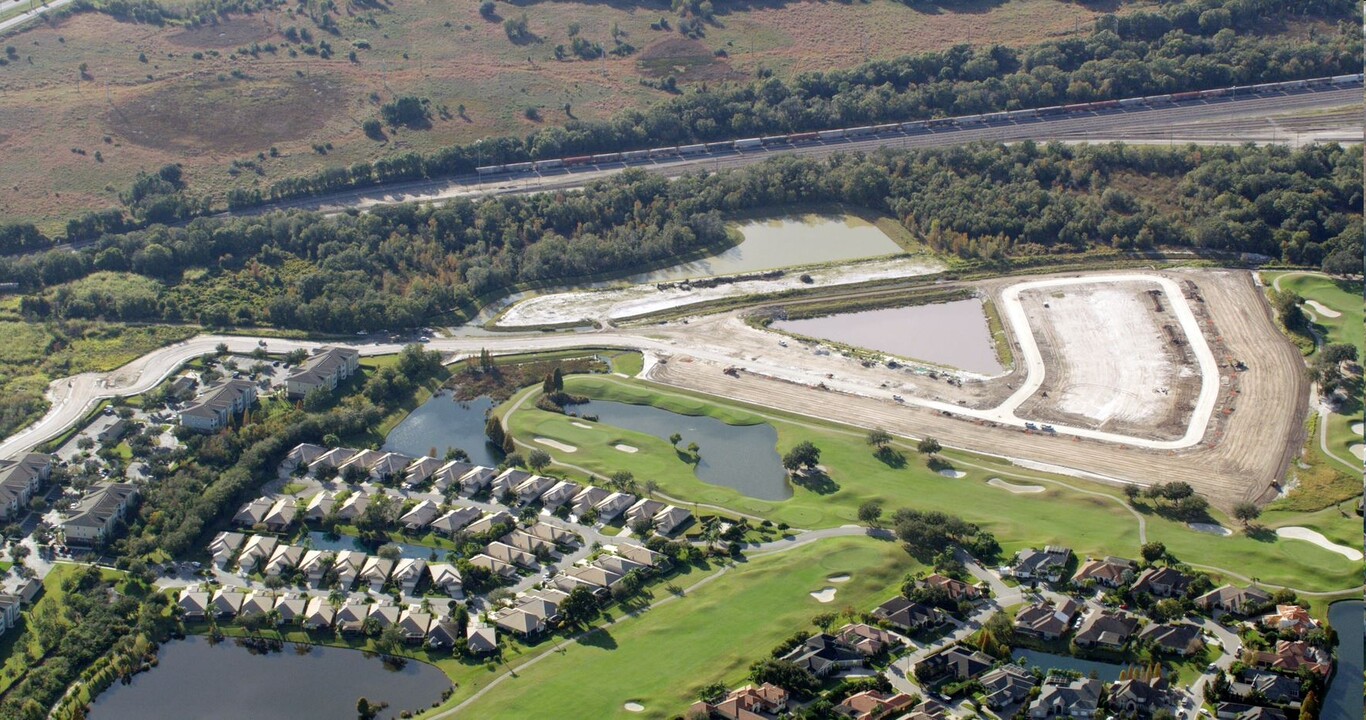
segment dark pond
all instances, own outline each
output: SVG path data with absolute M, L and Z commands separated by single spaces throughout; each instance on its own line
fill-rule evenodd
M 410 661 L 400 670 L 390 670 L 380 661 L 353 650 L 314 647 L 307 655 L 298 655 L 288 642 L 280 653 L 254 654 L 229 640 L 213 645 L 203 637 L 191 637 L 162 646 L 158 668 L 136 675 L 130 685 L 114 684 L 93 702 L 90 717 L 100 720 L 237 720 L 333 720 L 356 717 L 357 700 L 363 696 L 372 703 L 389 702 L 383 717 L 431 706 L 451 684 L 442 672 L 430 665 Z
M 1358 600 L 1334 603 L 1329 610 L 1329 622 L 1338 634 L 1337 658 L 1338 666 L 1327 692 L 1320 715 L 1320 720 L 1356 720 L 1363 717 L 1363 656 L 1366 643 L 1366 604 Z
M 785 500 L 793 495 L 776 449 L 777 433 L 771 425 L 733 426 L 711 417 L 678 414 L 652 406 L 596 400 L 574 409 L 580 414 L 596 414 L 600 423 L 651 435 L 667 441 L 674 432 L 683 436 L 679 448 L 695 442 L 699 445 L 701 459 L 696 468 L 696 477 L 705 482 L 732 488 L 748 496 L 764 500 Z
M 435 457 L 443 457 L 448 448 L 458 448 L 468 453 L 472 463 L 489 467 L 497 467 L 498 460 L 487 445 L 484 430 L 487 412 L 495 406 L 494 401 L 486 396 L 465 402 L 455 400 L 450 391 L 442 391 L 409 414 L 387 437 L 383 449 L 416 457 L 428 456 L 435 448 Z
M 1116 664 L 1094 661 L 1025 649 L 1016 649 L 1012 654 L 1012 658 L 1017 661 L 1023 658 L 1027 662 L 1027 666 L 1037 667 L 1046 672 L 1051 669 L 1066 670 L 1079 672 L 1086 676 L 1095 671 L 1098 678 L 1106 682 L 1116 682 L 1125 667 Z

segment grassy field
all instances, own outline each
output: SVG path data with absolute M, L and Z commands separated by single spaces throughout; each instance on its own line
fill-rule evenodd
M 896 544 L 861 538 L 831 540 L 749 560 L 677 600 L 593 633 L 502 683 L 466 709 L 469 716 L 492 718 L 554 717 L 565 707 L 573 707 L 579 716 L 599 718 L 626 717 L 666 718 L 679 716 L 696 698 L 697 690 L 711 682 L 741 685 L 751 663 L 767 656 L 770 649 L 795 631 L 812 628 L 808 620 L 820 612 L 838 612 L 847 606 L 863 612 L 892 594 L 902 577 L 918 567 Z M 825 587 L 838 588 L 834 602 L 822 605 L 809 594 Z M 627 702 L 640 703 L 646 710 L 632 714 L 622 707 Z M 832 585 L 826 578 L 848 573 L 850 581 Z
M 101 14 L 83 13 L 49 24 L 30 24 L 5 39 L 20 55 L 0 70 L 0 150 L 7 160 L 0 172 L 0 218 L 37 221 L 50 231 L 81 210 L 115 206 L 138 171 L 180 161 L 193 191 L 222 197 L 230 187 L 264 186 L 279 178 L 496 135 L 517 134 L 574 119 L 598 119 L 668 97 L 643 83 L 673 76 L 682 84 L 751 78 L 760 68 L 783 77 L 965 43 L 1023 45 L 1089 31 L 1095 10 L 1060 0 L 1039 0 L 905 5 L 899 2 L 758 4 L 719 13 L 698 40 L 677 33 L 679 17 L 664 5 L 565 2 L 497 5 L 494 17 L 481 17 L 477 2 L 458 4 L 420 0 L 399 4 L 351 4 L 328 16 L 338 34 L 321 30 L 302 8 L 281 8 L 194 29 L 117 22 Z M 389 130 L 379 142 L 362 133 L 361 122 L 379 116 L 379 105 L 404 94 L 429 99 L 433 115 L 427 128 Z M 613 49 L 612 28 L 635 53 L 605 60 L 556 59 L 556 46 L 570 46 L 573 25 L 581 38 Z M 511 42 L 501 23 L 526 14 L 532 39 Z M 323 58 L 320 42 L 329 42 L 333 55 Z M 663 16 L 672 29 L 651 29 Z
M 611 377 L 568 377 L 566 390 L 594 398 L 652 405 L 683 414 L 705 414 L 734 425 L 770 422 L 777 432 L 780 453 L 807 439 L 822 449 L 821 460 L 835 486 L 817 491 L 795 486 L 793 498 L 780 502 L 759 501 L 728 488 L 702 483 L 666 441 L 624 428 L 578 428 L 563 416 L 535 409 L 529 400 L 507 418 L 511 430 L 518 438 L 547 437 L 577 447 L 575 453 L 551 452 L 554 459 L 604 476 L 620 469 L 631 470 L 638 481 L 655 480 L 662 493 L 684 501 L 713 504 L 801 528 L 833 527 L 855 522 L 858 505 L 879 498 L 890 511 L 903 506 L 956 513 L 996 534 L 1008 554 L 1022 548 L 1053 543 L 1068 545 L 1080 554 L 1135 556 L 1140 545 L 1138 520 L 1123 503 L 1119 489 L 1017 469 L 1001 461 L 953 452 L 943 456 L 966 476 L 954 480 L 934 472 L 908 447 L 905 467 L 892 468 L 873 457 L 861 431 L 770 411 L 717 402 L 679 391 Z M 1146 519 L 1149 539 L 1163 540 L 1179 558 L 1310 590 L 1332 590 L 1359 586 L 1361 565 L 1303 542 L 1263 542 L 1241 534 L 1220 538 L 1197 533 L 1180 524 L 1149 515 Z M 1309 518 L 1322 525 L 1324 534 L 1348 543 L 1353 531 L 1351 521 L 1322 512 Z M 1020 496 L 985 483 L 995 476 L 1014 483 L 1044 485 L 1045 492 Z M 1273 526 L 1299 524 L 1309 516 L 1287 510 L 1263 519 Z M 640 449 L 628 455 L 611 447 L 621 441 Z

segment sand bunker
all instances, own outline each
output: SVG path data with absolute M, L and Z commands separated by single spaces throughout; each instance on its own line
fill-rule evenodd
M 938 470 L 938 474 L 947 478 L 956 479 L 962 478 L 966 476 L 965 472 L 956 470 L 951 468 Z
M 1332 542 L 1319 532 L 1303 527 L 1284 527 L 1276 530 L 1277 536 L 1284 539 L 1300 540 L 1311 543 L 1331 552 L 1335 552 L 1354 562 L 1361 561 L 1363 557 L 1363 553 L 1357 549 Z
M 1233 534 L 1231 530 L 1220 525 L 1209 523 L 1188 523 L 1188 527 L 1198 532 L 1220 536 L 1228 536 Z
M 988 485 L 1002 489 L 1015 494 L 1027 494 L 1040 493 L 1045 491 L 1044 486 L 1034 485 L 1024 485 L 1011 483 L 998 478 L 992 478 L 987 481 Z
M 571 453 L 577 450 L 576 446 L 563 443 L 552 439 L 541 437 L 534 437 L 535 442 L 563 452 Z
M 829 603 L 834 600 L 836 593 L 836 588 L 830 587 L 826 587 L 819 591 L 811 592 L 810 595 L 820 603 Z
M 593 429 L 593 426 L 589 424 L 575 421 L 571 421 L 572 426 L 584 429 Z
M 1363 430 L 1366 430 L 1366 424 L 1360 423 L 1362 422 L 1358 422 L 1351 425 L 1350 428 L 1351 432 L 1359 436 L 1363 434 Z
M 642 704 L 633 701 L 631 702 L 626 702 L 622 707 L 629 712 L 636 713 L 644 712 L 645 708 Z
M 628 445 L 619 443 L 613 446 L 616 450 L 627 453 L 633 454 L 638 452 L 638 448 Z
M 847 582 L 851 579 L 849 574 L 839 574 L 838 575 L 834 575 L 827 578 L 827 582 L 838 583 L 842 583 Z
M 1366 461 L 1366 445 L 1358 443 L 1359 444 L 1354 444 L 1349 447 L 1349 451 L 1360 460 Z
M 1337 318 L 1341 316 L 1341 313 L 1326 306 L 1314 300 L 1307 300 L 1306 304 L 1312 308 L 1314 312 L 1328 318 Z

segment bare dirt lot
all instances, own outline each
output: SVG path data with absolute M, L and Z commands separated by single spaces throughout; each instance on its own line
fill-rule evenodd
M 1156 283 L 1108 283 L 1073 287 L 1031 290 L 1020 297 L 1048 369 L 1040 392 L 1021 406 L 1017 414 L 1034 419 L 1158 439 L 1182 437 L 1200 389 L 1199 369 L 1190 350 L 1190 342 L 1172 314 L 1171 300 Z
M 1307 388 L 1300 355 L 1274 325 L 1269 308 L 1246 271 L 1192 271 L 1166 273 L 1184 288 L 1201 329 L 1218 362 L 1219 390 L 1214 415 L 1198 445 L 1180 450 L 1148 450 L 1127 444 L 1037 433 L 927 407 L 894 403 L 878 386 L 878 377 L 944 396 L 982 403 L 992 393 L 986 388 L 931 385 L 920 377 L 907 383 L 905 373 L 877 366 L 868 369 L 842 358 L 801 355 L 801 349 L 746 342 L 740 345 L 773 364 L 779 356 L 811 375 L 830 363 L 845 361 L 845 370 L 826 382 L 827 388 L 746 372 L 727 376 L 718 363 L 690 355 L 687 349 L 746 336 L 730 327 L 723 338 L 710 320 L 660 331 L 660 339 L 672 339 L 679 350 L 672 360 L 651 370 L 651 379 L 728 398 L 915 437 L 934 436 L 947 445 L 1078 470 L 1094 478 L 1142 484 L 1178 480 L 1188 482 L 1224 510 L 1244 499 L 1268 499 L 1302 441 Z M 997 382 L 1019 382 L 1009 376 Z

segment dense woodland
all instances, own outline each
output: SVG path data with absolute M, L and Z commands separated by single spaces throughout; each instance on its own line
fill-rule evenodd
M 1341 273 L 1361 271 L 1362 148 L 1163 147 L 1038 145 L 1027 142 L 1008 147 L 983 145 L 814 159 L 781 157 L 751 168 L 668 180 L 636 170 L 597 182 L 581 192 L 452 201 L 440 206 L 399 205 L 334 216 L 292 212 L 223 220 L 207 219 L 105 236 L 88 249 L 0 258 L 0 282 L 16 282 L 25 294 L 21 309 L 29 319 L 99 318 L 128 321 L 196 321 L 213 326 L 256 324 L 335 332 L 415 326 L 526 283 L 565 281 L 607 271 L 624 271 L 728 242 L 723 219 L 726 213 L 817 203 L 844 203 L 888 213 L 938 250 L 987 263 L 1023 256 L 1078 252 L 1096 248 L 1140 249 L 1177 246 L 1245 253 Z

